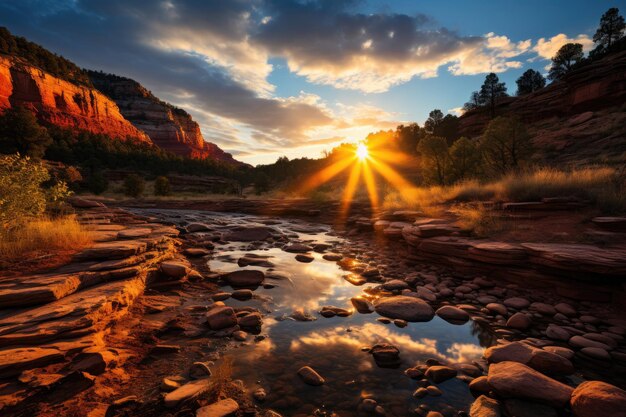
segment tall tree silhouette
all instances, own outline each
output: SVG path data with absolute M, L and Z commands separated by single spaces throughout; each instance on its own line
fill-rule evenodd
M 576 43 L 569 43 L 562 46 L 557 53 L 552 59 L 552 65 L 549 72 L 548 79 L 553 80 L 559 79 L 572 69 L 572 67 L 583 59 L 583 55 L 582 44 Z
M 504 83 L 499 82 L 499 79 L 495 73 L 491 73 L 487 75 L 483 84 L 481 87 L 479 94 L 481 102 L 489 106 L 491 118 L 495 118 L 495 106 L 498 99 L 499 98 L 508 96 L 506 87 Z
M 516 83 L 518 88 L 517 93 L 518 96 L 528 94 L 544 87 L 546 83 L 546 81 L 542 74 L 537 71 L 532 69 L 528 69 L 517 79 Z
M 425 122 L 424 127 L 428 133 L 433 133 L 443 120 L 444 116 L 442 111 L 438 109 L 434 109 L 429 113 L 429 117 Z
M 612 44 L 619 40 L 623 35 L 626 28 L 624 17 L 619 14 L 618 8 L 610 8 L 601 16 L 600 25 L 594 35 L 593 40 L 598 46 L 600 48 L 605 49 L 610 48 Z

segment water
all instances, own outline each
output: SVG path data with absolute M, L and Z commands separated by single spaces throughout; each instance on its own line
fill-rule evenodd
M 270 277 L 265 281 L 276 286 L 269 289 L 259 287 L 255 292 L 255 299 L 246 301 L 227 299 L 226 304 L 233 306 L 254 306 L 265 314 L 262 332 L 267 338 L 259 342 L 244 343 L 226 355 L 232 360 L 234 372 L 233 377 L 242 380 L 251 391 L 261 387 L 269 394 L 264 405 L 286 415 L 335 413 L 354 413 L 363 397 L 373 398 L 384 407 L 388 415 L 409 415 L 419 404 L 426 404 L 433 410 L 466 409 L 473 400 L 466 383 L 454 378 L 438 385 L 444 394 L 439 397 L 413 398 L 412 393 L 418 388 L 417 383 L 403 374 L 403 370 L 432 358 L 451 363 L 472 361 L 481 358 L 485 346 L 481 346 L 480 335 L 484 333 L 477 323 L 469 322 L 463 325 L 453 325 L 437 317 L 427 323 L 411 323 L 404 328 L 378 322 L 376 313 L 360 314 L 355 311 L 348 317 L 325 318 L 316 313 L 324 306 L 328 305 L 353 310 L 350 299 L 363 293 L 363 289 L 376 284 L 353 285 L 344 278 L 348 274 L 334 262 L 323 260 L 322 254 L 311 252 L 315 259 L 310 264 L 296 261 L 295 255 L 274 247 L 255 248 L 248 243 L 232 243 L 221 247 L 216 257 L 209 262 L 210 270 L 221 273 L 241 269 L 236 263 L 239 258 L 249 253 L 267 256 L 273 267 L 248 266 L 243 269 L 263 269 Z M 361 349 L 385 341 L 400 348 L 402 364 L 398 369 L 379 368 L 371 355 Z M 293 232 L 300 229 L 284 219 L 274 227 L 291 236 L 291 240 L 315 243 L 345 243 L 327 231 L 312 233 Z M 298 369 L 305 365 L 311 366 L 326 379 L 325 385 L 318 387 L 307 386 L 297 375 Z M 296 310 L 302 310 L 316 317 L 315 321 L 296 321 L 288 317 Z M 275 271 L 281 275 L 281 279 L 270 278 Z M 244 221 L 253 223 L 259 219 L 250 217 Z M 220 215 L 226 224 L 228 216 Z

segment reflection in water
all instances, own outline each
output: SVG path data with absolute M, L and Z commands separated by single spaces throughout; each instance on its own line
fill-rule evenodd
M 428 397 L 418 400 L 411 397 L 418 385 L 401 371 L 432 358 L 445 362 L 470 362 L 481 357 L 485 346 L 490 344 L 491 336 L 476 323 L 470 322 L 464 325 L 452 325 L 436 317 L 428 323 L 411 323 L 406 329 L 376 322 L 377 315 L 355 313 L 348 317 L 323 318 L 317 312 L 325 305 L 353 309 L 350 299 L 361 294 L 373 285 L 358 286 L 360 275 L 348 273 L 336 263 L 324 260 L 321 254 L 313 253 L 314 261 L 305 265 L 295 260 L 295 254 L 285 252 L 278 248 L 255 250 L 243 245 L 230 244 L 231 250 L 221 253 L 228 256 L 210 261 L 209 266 L 214 271 L 224 273 L 241 268 L 235 262 L 246 253 L 268 256 L 274 267 L 247 266 L 246 269 L 259 269 L 266 272 L 269 282 L 277 286 L 271 289 L 260 288 L 256 290 L 254 300 L 243 302 L 230 299 L 225 302 L 233 306 L 252 305 L 269 313 L 264 321 L 262 333 L 268 337 L 260 342 L 242 346 L 228 354 L 233 360 L 235 378 L 242 379 L 252 391 L 261 386 L 269 393 L 264 405 L 285 415 L 312 414 L 316 409 L 355 412 L 364 395 L 370 395 L 383 405 L 389 416 L 409 415 L 419 404 L 426 404 L 437 410 L 443 410 L 449 405 L 459 408 L 467 408 L 473 398 L 464 382 L 454 379 L 439 384 L 445 395 L 439 397 Z M 383 341 L 398 346 L 403 365 L 398 369 L 386 369 L 378 367 L 370 354 L 362 349 Z M 297 375 L 298 369 L 305 365 L 311 366 L 327 380 L 326 385 L 313 388 L 303 383 Z M 317 321 L 303 322 L 282 319 L 296 310 L 303 310 L 317 317 Z M 317 243 L 327 241 L 328 235 L 308 233 L 303 235 L 299 233 L 299 240 Z

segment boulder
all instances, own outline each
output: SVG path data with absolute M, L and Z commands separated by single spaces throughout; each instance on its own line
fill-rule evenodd
M 534 348 L 522 342 L 512 342 L 510 343 L 491 347 L 485 350 L 484 356 L 489 363 L 497 363 L 507 361 L 511 361 L 526 364 L 529 362 L 532 356 Z
M 597 417 L 601 416 L 622 417 L 626 417 L 626 391 L 604 382 L 598 381 L 587 381 L 579 385 L 573 392 L 570 403 L 573 414 L 577 417 Z
M 262 315 L 258 312 L 253 312 L 239 318 L 238 323 L 241 327 L 248 328 L 254 328 L 258 327 L 262 325 Z
M 161 263 L 160 268 L 162 273 L 172 278 L 178 279 L 182 278 L 187 275 L 190 269 L 187 264 L 179 261 L 175 261 L 165 261 Z
M 237 324 L 237 318 L 233 309 L 233 308 L 226 306 L 219 306 L 219 305 L 210 309 L 206 314 L 207 323 L 212 330 L 220 330 L 231 327 Z
M 421 299 L 407 296 L 397 296 L 380 299 L 375 305 L 375 311 L 382 316 L 394 319 L 400 319 L 412 322 L 418 322 L 429 321 L 434 317 L 434 312 L 431 306 Z
M 571 387 L 552 379 L 529 367 L 520 363 L 514 362 L 507 361 L 493 364 L 489 367 L 488 379 L 488 383 L 497 394 L 504 398 L 514 398 L 523 399 L 548 405 L 561 408 L 567 404 L 573 391 Z
M 484 395 L 480 395 L 474 402 L 471 406 L 469 413 L 470 417 L 500 417 L 501 415 L 499 402 L 496 400 L 488 397 Z
M 460 323 L 464 323 L 468 321 L 470 317 L 467 312 L 459 308 L 452 306 L 443 306 L 436 311 L 436 315 L 440 317 L 445 320 L 454 324 Z
M 436 366 L 432 366 L 428 368 L 425 374 L 428 378 L 437 383 L 440 383 L 452 378 L 454 378 L 457 374 L 457 370 L 453 368 L 446 366 L 442 366 L 438 365 Z

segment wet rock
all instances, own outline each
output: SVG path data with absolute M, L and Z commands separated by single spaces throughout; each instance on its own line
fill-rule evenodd
M 536 302 L 531 303 L 531 304 L 529 308 L 532 310 L 537 312 L 543 315 L 549 316 L 553 316 L 557 312 L 554 306 L 548 304 Z
M 504 361 L 506 362 L 495 363 L 490 366 L 488 376 L 488 383 L 496 393 L 505 398 L 517 398 L 545 404 L 557 407 L 563 407 L 568 403 L 573 389 L 566 385 L 552 379 L 527 366 L 520 363 Z
M 577 311 L 570 305 L 566 303 L 559 303 L 554 306 L 556 311 L 566 316 L 570 317 L 574 317 L 578 315 Z
M 297 309 L 289 316 L 292 318 L 297 321 L 307 322 L 308 321 L 315 321 L 316 317 L 306 312 L 302 309 Z
M 503 304 L 508 307 L 514 308 L 520 310 L 518 309 L 523 309 L 529 307 L 530 303 L 527 299 L 519 297 L 515 297 L 504 300 Z
M 320 310 L 320 314 L 324 317 L 328 318 L 336 316 L 343 317 L 347 317 L 351 315 L 352 314 L 349 310 L 338 307 L 330 306 L 325 306 Z
M 504 316 L 508 313 L 508 310 L 506 306 L 502 304 L 496 303 L 490 303 L 486 305 L 486 308 L 490 311 L 498 314 Z
M 190 224 L 186 226 L 186 230 L 188 233 L 192 233 L 205 231 L 209 231 L 210 229 L 211 228 L 207 225 L 202 223 L 190 223 Z
M 560 355 L 547 351 L 539 349 L 535 349 L 527 365 L 540 372 L 550 375 L 570 375 L 575 371 L 571 361 Z
M 196 412 L 196 417 L 225 417 L 233 415 L 239 410 L 239 404 L 234 400 L 230 398 L 220 400 L 215 403 L 199 408 Z
M 239 330 L 234 332 L 233 332 L 232 336 L 235 340 L 240 341 L 245 341 L 247 338 L 247 333 L 243 331 Z
M 488 383 L 488 376 L 480 376 L 469 383 L 469 388 L 473 395 L 475 396 L 488 393 L 492 390 Z
M 431 385 L 431 386 L 426 387 L 426 389 L 429 395 L 431 396 L 435 396 L 435 397 L 443 395 L 443 393 L 438 387 L 434 386 Z
M 295 243 L 290 245 L 283 247 L 283 250 L 287 252 L 294 253 L 304 253 L 312 251 L 313 249 L 312 247 L 307 245 L 298 243 Z
M 189 376 L 193 379 L 200 379 L 209 377 L 212 373 L 209 367 L 209 363 L 203 362 L 197 362 L 193 363 L 189 371 Z
M 600 348 L 606 350 L 611 350 L 611 347 L 601 342 L 595 341 L 579 335 L 572 336 L 569 341 L 569 344 L 574 347 L 579 348 L 591 347 Z
M 404 373 L 407 376 L 412 379 L 421 379 L 424 375 L 423 371 L 417 367 L 413 367 L 405 370 Z
M 238 289 L 240 290 L 235 290 L 231 295 L 232 298 L 242 301 L 249 300 L 253 297 L 253 292 L 249 289 Z
M 523 313 L 518 312 L 512 315 L 507 321 L 506 326 L 515 329 L 521 330 L 525 330 L 529 328 L 532 322 L 530 317 Z
M 207 378 L 193 381 L 183 385 L 175 390 L 167 394 L 164 398 L 164 403 L 165 407 L 170 408 L 176 407 L 179 403 L 193 399 L 209 390 L 211 386 L 210 380 Z
M 567 359 L 571 360 L 574 356 L 574 352 L 570 349 L 558 346 L 547 346 L 542 349 L 559 355 Z
M 393 322 L 394 325 L 400 328 L 404 328 L 408 326 L 408 322 L 406 320 L 398 319 L 394 319 Z
M 225 274 L 223 277 L 231 286 L 236 287 L 255 287 L 259 285 L 263 282 L 265 278 L 265 274 L 261 271 L 257 270 L 238 270 Z
M 426 388 L 420 387 L 422 388 L 419 388 L 411 395 L 415 398 L 422 398 L 429 394 Z
M 599 381 L 587 381 L 579 385 L 573 392 L 570 403 L 572 411 L 576 417 L 622 416 L 626 416 L 626 391 L 610 384 Z
M 256 328 L 262 326 L 262 318 L 261 314 L 257 312 L 254 312 L 241 317 L 238 320 L 238 324 L 243 328 Z
M 500 407 L 500 403 L 496 400 L 488 397 L 484 395 L 480 395 L 472 404 L 469 413 L 470 417 L 501 417 Z
M 191 257 L 201 257 L 209 255 L 210 253 L 211 252 L 206 249 L 202 248 L 186 248 L 183 252 L 186 256 Z
M 225 234 L 223 237 L 224 240 L 229 241 L 236 241 L 245 242 L 260 241 L 268 239 L 271 235 L 272 229 L 267 227 L 260 226 L 258 227 L 247 227 L 238 229 Z
M 373 313 L 374 309 L 373 305 L 366 299 L 361 297 L 354 297 L 350 299 L 352 304 L 359 313 L 364 314 Z
M 210 297 L 215 301 L 223 301 L 228 299 L 231 295 L 231 293 L 225 292 L 219 292 L 214 294 Z
M 314 259 L 315 258 L 311 255 L 307 254 L 299 254 L 294 258 L 298 261 L 304 263 L 309 263 L 313 261 Z
M 409 288 L 409 285 L 404 281 L 396 279 L 385 282 L 385 283 L 382 284 L 383 289 L 387 290 L 388 291 L 401 291 L 401 290 Z
M 403 296 L 396 296 L 380 299 L 375 305 L 375 311 L 381 315 L 393 319 L 402 319 L 411 322 L 418 322 L 429 321 L 434 317 L 434 312 L 431 306 L 424 301 L 418 298 Z
M 508 399 L 504 401 L 504 409 L 507 416 L 522 417 L 556 417 L 557 413 L 555 409 L 549 406 L 515 399 Z
M 374 399 L 366 398 L 362 400 L 361 406 L 362 410 L 366 412 L 373 412 L 377 405 L 377 403 Z
M 264 256 L 253 254 L 245 254 L 244 256 L 238 259 L 237 263 L 240 267 L 251 266 L 272 267 L 275 265 L 268 260 L 269 256 Z
M 325 382 L 324 378 L 317 373 L 314 369 L 309 366 L 304 366 L 298 370 L 298 374 L 300 377 L 306 384 L 314 386 L 322 386 Z
M 162 379 L 160 386 L 161 391 L 168 392 L 169 392 L 173 391 L 181 386 L 181 383 L 173 379 L 167 377 Z
M 371 349 L 370 352 L 373 356 L 376 363 L 379 367 L 388 368 L 395 368 L 400 365 L 401 361 L 399 356 L 400 352 L 398 348 L 390 344 L 386 343 L 375 344 Z
M 546 336 L 554 340 L 564 341 L 568 341 L 571 336 L 569 332 L 561 326 L 550 324 L 546 330 Z
M 611 357 L 609 353 L 604 349 L 595 347 L 588 347 L 580 349 L 582 350 L 580 351 L 585 355 L 594 359 L 606 361 L 610 361 Z
M 228 328 L 233 326 L 237 324 L 237 318 L 233 309 L 233 308 L 226 306 L 216 306 L 209 310 L 206 314 L 207 323 L 212 330 L 220 330 Z
M 343 257 L 342 255 L 333 253 L 327 253 L 322 256 L 322 258 L 328 261 L 340 261 Z
M 507 361 L 512 361 L 525 364 L 529 362 L 532 356 L 534 348 L 533 348 L 527 344 L 520 342 L 512 342 L 510 343 L 491 347 L 485 350 L 484 356 L 489 363 L 497 363 Z
M 456 307 L 452 306 L 444 306 L 439 308 L 436 312 L 436 314 L 443 319 L 454 324 L 467 322 L 469 319 L 469 314 L 465 311 Z
M 182 278 L 187 275 L 190 269 L 189 269 L 188 265 L 182 262 L 178 261 L 163 261 L 160 266 L 161 272 L 168 276 L 172 278 L 178 279 Z
M 454 378 L 457 374 L 457 370 L 453 368 L 446 366 L 430 366 L 425 373 L 426 377 L 427 377 L 436 383 L 440 383 L 452 378 Z

